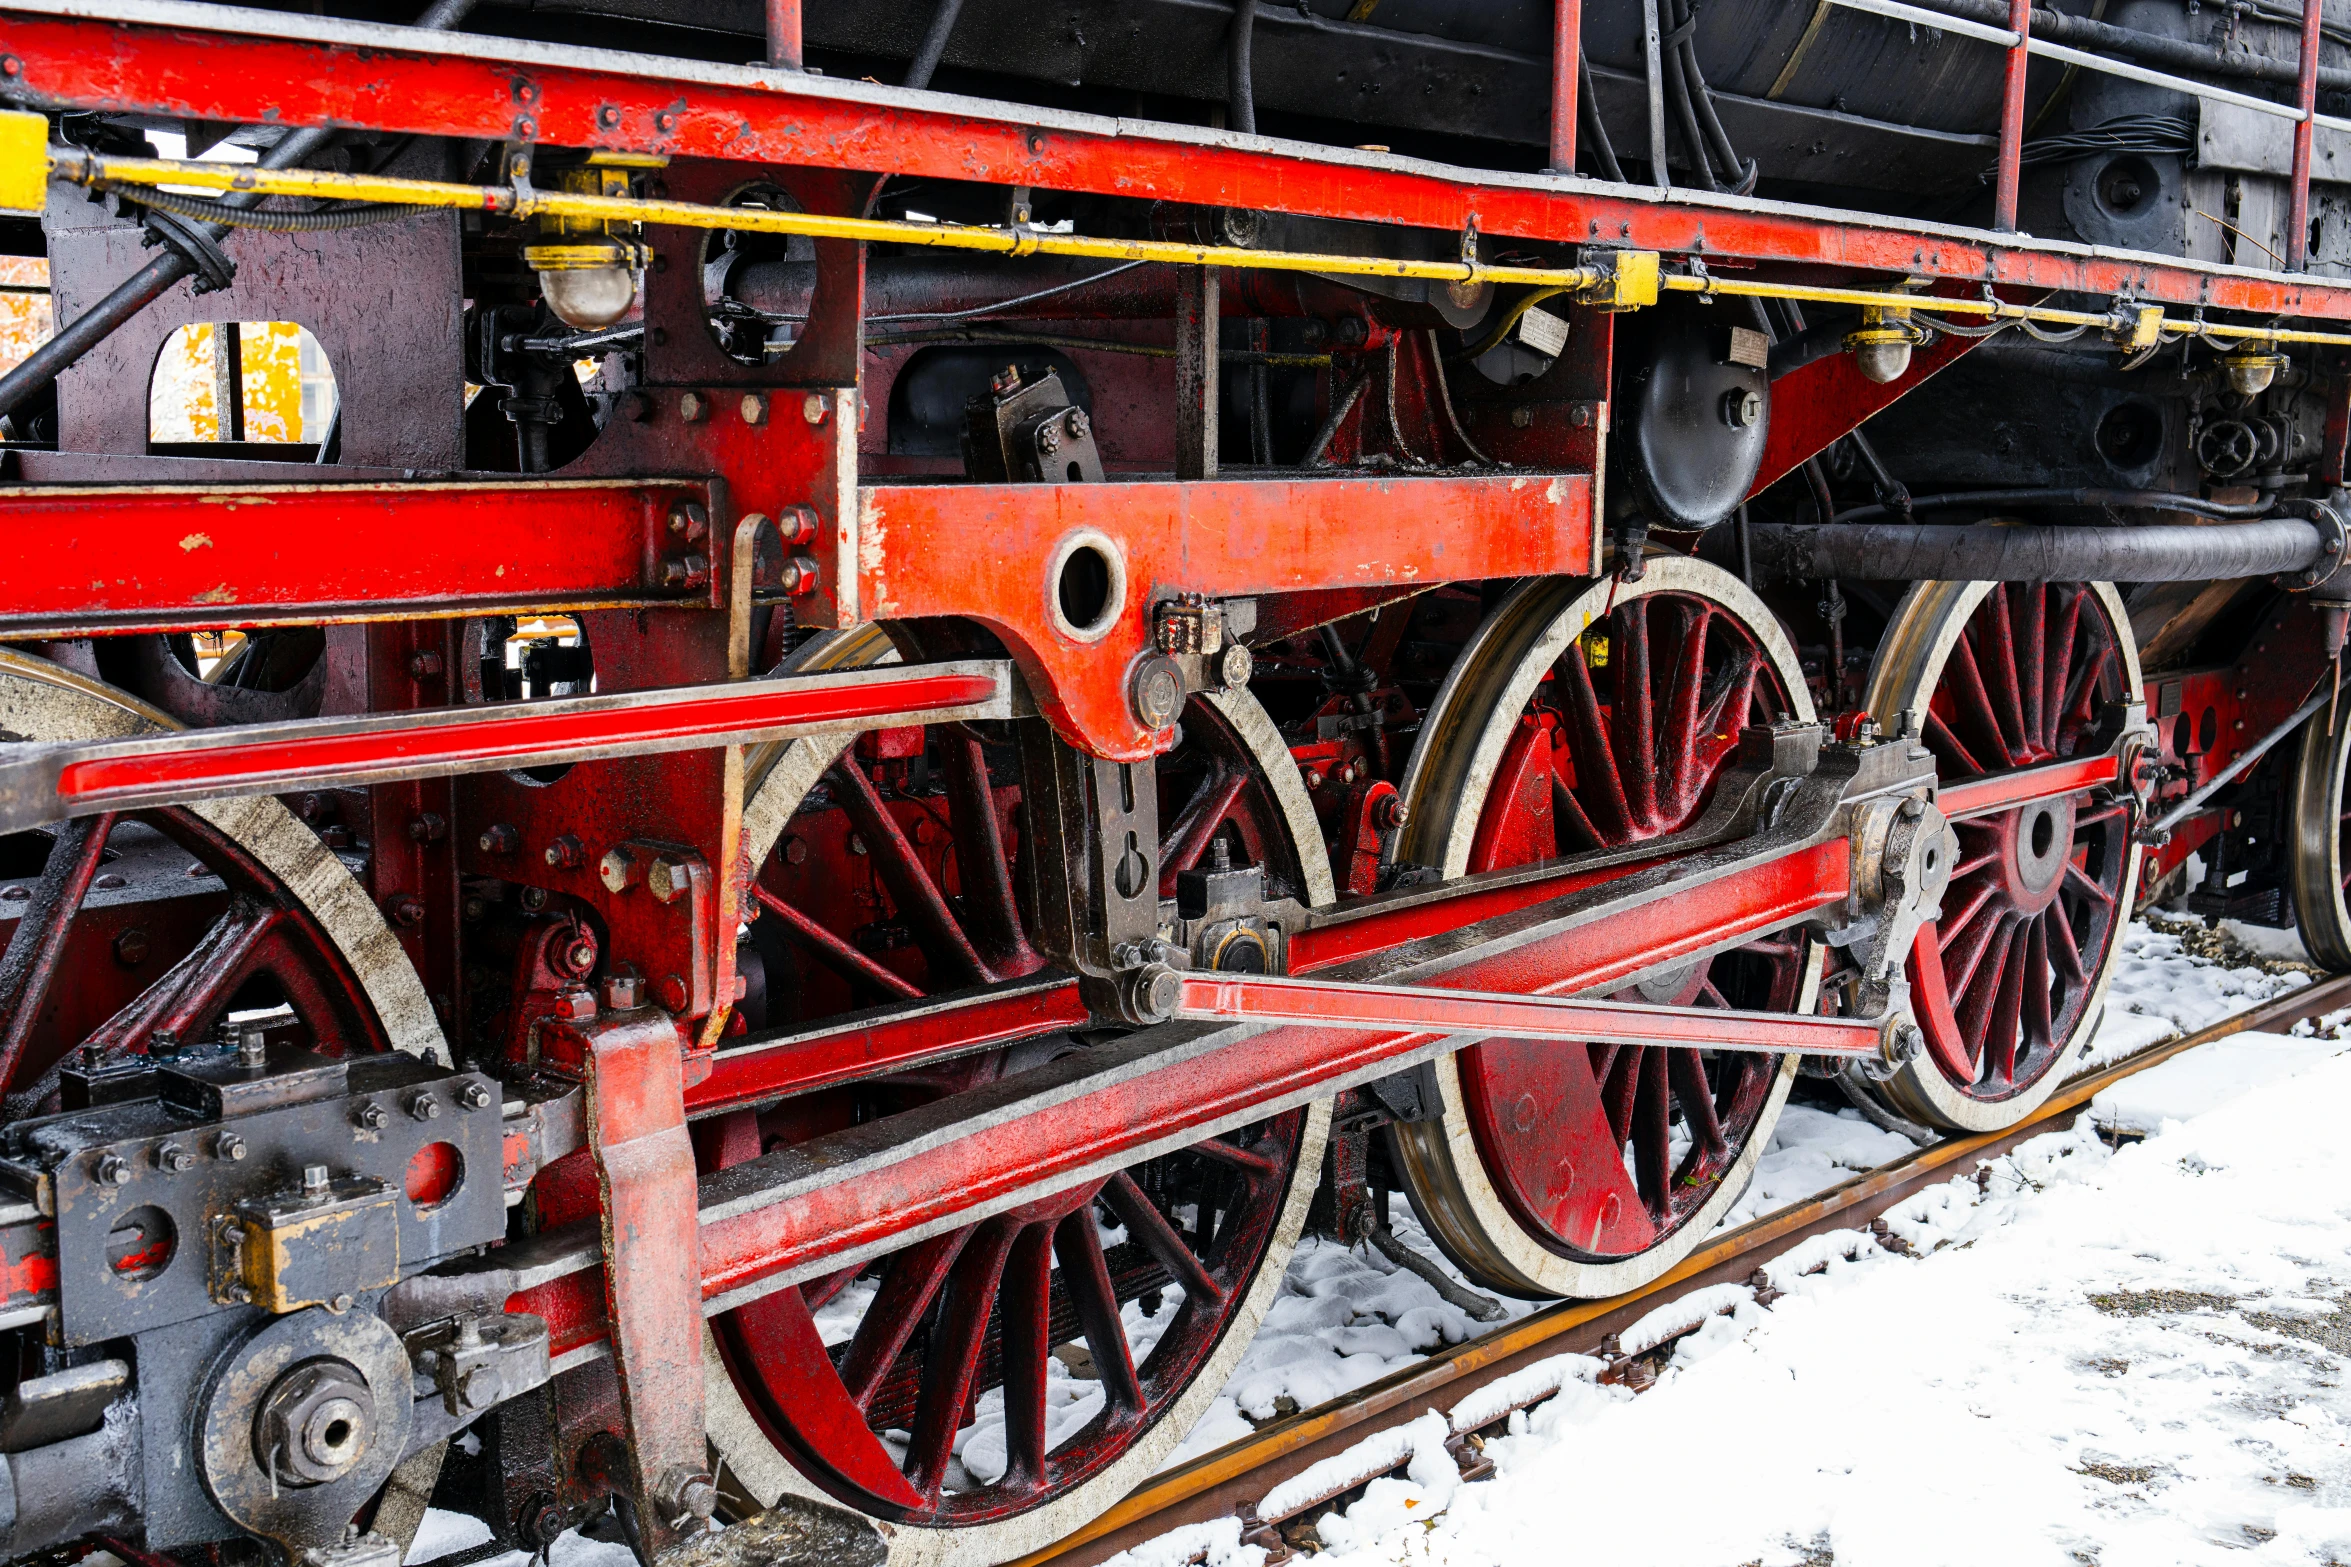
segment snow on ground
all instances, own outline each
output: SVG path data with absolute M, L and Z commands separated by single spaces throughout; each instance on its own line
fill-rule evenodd
M 1743 1299 L 1678 1344 L 1654 1388 L 1640 1396 L 1593 1381 L 1599 1362 L 1563 1355 L 1550 1371 L 1562 1389 L 1485 1445 L 1497 1477 L 1466 1486 L 1425 1450 L 1498 1408 L 1420 1414 L 1407 1476 L 1374 1481 L 1359 1502 L 1316 1526 L 1332 1563 L 1516 1564 L 1555 1561 L 1570 1529 L 1579 1559 L 1656 1567 L 1773 1564 L 2159 1567 L 2351 1562 L 2351 1405 L 2339 1387 L 2351 1362 L 2351 1143 L 2339 1135 L 2340 1106 L 2351 1099 L 2351 1055 L 2254 1039 L 2245 1048 L 2287 1052 L 2296 1067 L 2113 1151 L 2083 1122 L 1909 1199 L 1886 1218 L 1915 1254 L 1901 1257 L 1859 1234 L 1813 1238 L 1766 1266 L 1777 1300 Z M 1182 1531 L 1134 1551 L 1125 1567 L 1162 1567 L 1206 1549 L 1213 1567 L 1254 1567 L 1260 1556 L 1216 1528 Z
M 1207 1415 L 1169 1461 L 1170 1468 L 1250 1434 L 1256 1425 L 1336 1398 L 1537 1309 L 1536 1304 L 1505 1299 L 1497 1321 L 1478 1323 L 1425 1282 L 1372 1250 L 1311 1238 L 1301 1243 L 1255 1340 Z M 2162 928 L 2135 921 L 2127 926 L 2102 1021 L 2067 1073 L 2079 1075 L 2308 983 L 2310 975 L 2283 967 L 2309 961 L 2291 932 L 2258 931 L 2229 922 L 2214 933 L 2168 921 Z M 1790 1103 L 1765 1151 L 1751 1185 L 1722 1222 L 1726 1230 L 1800 1201 L 1912 1151 L 1909 1140 L 1870 1124 L 1852 1109 Z M 2094 1123 L 2154 1134 L 2168 1121 L 2186 1121 L 2228 1081 L 2307 1069 L 2318 1049 L 2256 1034 L 2216 1056 L 2210 1046 L 2105 1091 L 2092 1113 Z M 474 1521 L 434 1512 L 407 1561 L 420 1564 L 477 1543 Z M 1401 1193 L 1392 1198 L 1390 1224 L 1398 1238 L 1463 1282 L 1425 1235 Z M 571 1536 L 559 1545 L 551 1567 L 605 1567 L 586 1558 L 618 1548 Z M 2351 1033 L 2351 1009 L 2295 1031 L 2335 1038 Z M 1613 1389 L 1585 1387 L 1577 1397 L 1604 1406 L 1620 1395 Z M 1716 1326 L 1725 1332 L 1759 1312 L 1751 1306 Z M 1865 1264 L 1839 1261 L 1825 1277 L 1839 1278 Z M 1725 1556 L 1720 1567 L 1750 1558 Z

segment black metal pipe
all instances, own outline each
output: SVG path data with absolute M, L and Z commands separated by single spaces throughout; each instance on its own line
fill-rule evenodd
M 0 417 L 7 416 L 194 271 L 196 264 L 178 251 L 168 249 L 63 328 L 0 379 Z M 306 128 L 285 133 L 259 160 L 262 169 L 282 169 L 292 166 L 325 146 L 336 133 L 328 129 Z M 438 0 L 414 24 L 421 30 L 437 31 L 454 29 L 478 0 Z M 250 208 L 264 198 L 248 192 L 222 197 L 222 205 Z M 215 244 L 231 232 L 225 224 L 207 223 L 198 226 Z
M 963 0 L 938 0 L 938 7 L 902 82 L 908 88 L 923 89 L 928 87 L 942 58 L 959 15 Z
M 1228 127 L 1246 134 L 1255 134 L 1252 47 L 1258 0 L 1236 0 L 1228 45 Z
M 2031 13 L 2030 31 L 2033 38 L 2109 52 L 2194 77 L 2227 77 L 2292 85 L 2300 79 L 2296 61 L 2270 56 L 2228 51 L 2211 45 L 2167 37 L 2037 6 Z M 2007 0 L 1920 0 L 1927 8 L 2005 29 L 2009 22 Z M 2351 90 L 2351 69 L 2320 66 L 2319 86 L 2328 91 Z
M 1881 524 L 1820 526 L 1753 523 L 1749 545 L 1758 577 L 1795 580 L 2092 581 L 2143 582 L 2234 580 L 2303 571 L 2323 558 L 2325 539 L 2317 525 L 2300 519 L 2274 518 L 2224 526 L 2166 525 L 2116 527 Z
M 2246 505 L 2225 504 L 2179 493 L 2088 488 L 2041 487 L 1976 491 L 1962 491 L 1909 498 L 1909 511 L 2015 505 L 2117 507 L 2175 511 L 2222 520 L 2248 520 L 2264 516 L 2275 507 L 2272 497 Z M 1839 524 L 1872 522 L 1892 515 L 1883 504 L 1850 509 L 1829 519 Z

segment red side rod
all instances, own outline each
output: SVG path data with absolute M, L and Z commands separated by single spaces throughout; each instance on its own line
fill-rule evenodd
M 2297 97 L 2301 117 L 2294 132 L 2290 211 L 2286 239 L 2286 271 L 2303 272 L 2307 262 L 2310 187 L 2315 125 L 2315 106 L 2319 72 L 2323 0 L 2304 0 Z
M 1581 0 L 1556 0 L 1553 92 L 1551 114 L 1549 170 L 1564 174 L 1574 172 L 1577 139 L 1580 62 L 1580 30 Z
M 2026 77 L 2029 58 L 2028 47 L 2032 0 L 2010 0 L 2010 28 L 2016 35 L 2006 60 L 1993 224 L 1993 229 L 2009 233 L 2016 230 L 2026 96 Z

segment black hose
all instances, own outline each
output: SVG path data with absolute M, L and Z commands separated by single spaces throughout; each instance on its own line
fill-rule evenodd
M 1688 151 L 1690 168 L 1701 188 L 1714 193 L 1720 189 L 1698 127 L 1687 80 L 1679 38 L 1670 34 L 1664 43 L 1661 58 L 1664 75 L 1666 100 L 1673 110 L 1677 125 Z
M 1695 116 L 1703 128 L 1715 155 L 1721 160 L 1724 178 L 1731 182 L 1732 192 L 1743 196 L 1751 193 L 1759 175 L 1759 166 L 1751 160 L 1742 160 L 1721 124 L 1710 89 L 1702 74 L 1695 42 L 1695 10 L 1688 0 L 1676 0 L 1677 10 L 1685 14 L 1676 31 L 1682 58 L 1686 90 L 1690 90 Z
M 1628 183 L 1596 103 L 1594 84 L 1588 56 L 1578 50 L 1579 87 L 1579 114 L 1584 140 L 1592 149 L 1598 169 L 1603 177 L 1616 183 Z
M 1844 340 L 1852 325 L 1851 317 L 1821 322 L 1778 339 L 1768 352 L 1767 374 L 1774 381 L 1808 364 L 1842 351 Z
M 2295 518 L 2275 518 L 2226 526 L 2158 525 L 2129 527 L 1873 525 L 1816 526 L 1754 523 L 1750 530 L 1755 569 L 1761 577 L 1794 580 L 2087 581 L 2152 582 L 2241 580 L 2303 571 L 2323 558 L 2324 540 L 2316 524 Z
M 920 90 L 928 87 L 943 56 L 964 0 L 938 0 L 937 9 L 902 82 L 902 86 Z
M 121 194 L 135 205 L 170 212 L 228 228 L 242 227 L 277 232 L 312 232 L 345 230 L 373 225 L 416 213 L 423 209 L 405 204 L 363 204 L 322 211 L 287 211 L 259 210 L 230 206 L 227 202 L 145 187 L 126 187 L 100 180 L 97 188 Z
M 2265 500 L 2245 505 L 2222 504 L 2191 495 L 2161 492 L 2079 488 L 2041 487 L 1949 493 L 1911 498 L 1912 511 L 1970 506 L 2055 505 L 2138 508 L 2176 511 L 2223 520 L 2244 520 L 2262 517 L 2272 509 L 2273 501 Z M 1890 514 L 1883 505 L 1857 508 L 1837 515 L 1831 520 L 1839 524 L 1865 523 Z
M 1256 134 L 1253 90 L 1252 47 L 1257 0 L 1235 0 L 1233 19 L 1227 47 L 1228 81 L 1227 114 L 1228 127 L 1246 134 Z

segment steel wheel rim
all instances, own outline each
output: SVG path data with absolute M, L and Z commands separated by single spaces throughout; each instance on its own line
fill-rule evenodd
M 1950 1027 L 1940 1021 L 1930 993 L 1919 997 L 1929 1048 L 1877 1091 L 1897 1114 L 1960 1133 L 1997 1130 L 2028 1116 L 2063 1080 L 2062 1064 L 2097 1025 L 2141 860 L 2120 812 L 2076 795 L 2049 825 L 2071 833 L 2059 887 L 2040 886 L 2035 845 L 2043 803 L 1957 825 L 1961 854 L 1932 933 L 1922 931 L 1908 968 L 1915 993 L 1923 991 L 1921 963 L 1931 941 L 1951 999 Z M 1917 583 L 1905 594 L 1873 665 L 1865 707 L 1889 733 L 1917 721 L 1947 783 L 2073 753 L 2083 726 L 2069 727 L 2077 703 L 2063 693 L 2051 700 L 2052 678 L 2094 703 L 2100 692 L 2136 693 L 2142 681 L 2127 614 L 2110 584 Z M 2074 932 L 2079 975 L 2068 972 L 2055 919 Z M 2036 1004 L 2026 973 L 2052 972 L 2052 999 Z M 2080 661 L 2089 656 L 2105 661 L 2093 678 L 2081 678 Z
M 1514 1072 L 1507 1041 L 1438 1060 L 1447 1111 L 1441 1122 L 1394 1127 L 1391 1143 L 1423 1225 L 1457 1263 L 1489 1287 L 1532 1298 L 1606 1295 L 1648 1283 L 1684 1256 L 1743 1193 L 1794 1078 L 1794 1060 L 1762 1065 L 1740 1084 L 1720 1148 L 1686 1202 L 1673 1202 L 1635 1250 L 1613 1249 L 1658 1192 L 1657 1171 L 1629 1172 L 1588 1151 L 1569 1177 L 1543 1162 L 1566 1145 L 1560 1104 L 1537 1104 L 1523 1158 L 1502 1154 L 1524 1114 L 1526 1089 Z M 1669 556 L 1653 559 L 1638 584 L 1553 579 L 1522 584 L 1499 606 L 1460 657 L 1433 703 L 1403 785 L 1413 815 L 1400 854 L 1455 876 L 1493 861 L 1492 802 L 1510 786 L 1514 732 L 1543 678 L 1607 609 L 1629 617 L 1631 604 L 1663 610 L 1667 601 L 1708 604 L 1712 617 L 1751 646 L 1762 681 L 1775 682 L 1781 712 L 1806 720 L 1812 715 L 1798 663 L 1771 613 L 1735 578 L 1703 562 Z M 1676 1090 L 1672 1057 L 1686 1055 L 1705 1072 L 1699 1053 L 1650 1051 L 1594 1059 L 1591 1089 L 1605 1093 L 1613 1073 L 1632 1077 L 1625 1107 L 1665 1108 L 1710 1091 L 1686 1080 Z M 1789 983 L 1778 996 L 1741 996 L 1743 1002 L 1810 1010 L 1818 968 L 1808 945 L 1787 954 Z M 1617 1212 L 1585 1246 L 1561 1218 L 1561 1186 L 1570 1204 L 1617 1196 Z M 1679 982 L 1650 979 L 1648 988 L 1668 1000 L 1695 1000 L 1718 960 L 1701 960 Z M 1694 815 L 1702 787 L 1668 810 L 1650 809 L 1636 837 L 1654 837 Z M 1506 1099 L 1492 1085 L 1516 1088 Z
M 1056 1432 L 1048 1466 L 1088 1439 L 1117 1438 L 1074 1472 L 1053 1476 L 1014 1507 L 953 1509 L 944 1515 L 888 1505 L 880 1490 L 888 1478 L 867 1470 L 872 1488 L 843 1487 L 842 1477 L 777 1426 L 777 1410 L 755 1378 L 738 1385 L 744 1339 L 726 1322 L 706 1336 L 705 1383 L 711 1439 L 747 1491 L 764 1503 L 787 1491 L 857 1506 L 892 1520 L 894 1560 L 991 1563 L 1034 1549 L 1102 1510 L 1164 1460 L 1218 1394 L 1272 1299 L 1304 1222 L 1328 1124 L 1328 1104 L 1316 1104 L 1261 1123 L 1258 1149 L 1280 1145 L 1278 1181 L 1235 1205 L 1250 1216 L 1245 1232 L 1235 1232 L 1222 1277 L 1228 1291 L 1219 1316 L 1188 1347 L 1172 1343 L 1189 1304 L 1164 1307 L 1155 1324 L 1165 1331 L 1138 1358 L 1145 1382 L 1160 1384 L 1121 1428 L 1108 1405 L 1083 1432 Z M 1250 757 L 1263 789 L 1253 797 L 1288 858 L 1303 899 L 1326 904 L 1333 896 L 1324 856 L 1300 852 L 1299 822 L 1312 823 L 1311 805 L 1270 721 L 1247 692 L 1225 694 L 1186 716 L 1188 726 L 1207 724 Z M 1047 1256 L 1083 1252 L 1090 1191 L 1056 1195 L 967 1229 L 952 1267 L 990 1275 L 1032 1293 Z M 756 864 L 765 864 L 812 784 L 836 771 L 854 737 L 846 733 L 792 742 L 764 758 L 745 812 L 745 840 Z M 821 639 L 803 650 L 794 667 L 810 670 L 884 661 L 893 655 L 877 640 Z M 1170 871 L 1207 848 L 1208 836 L 1197 831 L 1166 858 Z M 1194 1149 L 1126 1173 L 1216 1162 Z M 1163 833 L 1181 840 L 1186 819 L 1180 803 L 1164 812 Z M 1050 1296 L 1059 1328 L 1070 1292 L 1056 1287 Z M 892 1264 L 924 1249 L 920 1244 L 893 1255 Z M 1121 1200 L 1115 1177 L 1105 1202 Z M 1010 1448 L 1014 1439 L 1009 1422 L 1000 1428 Z
M 2305 946 L 2315 960 L 2330 970 L 2351 969 L 2351 907 L 2346 900 L 2344 847 L 2351 823 L 2344 820 L 2344 774 L 2351 761 L 2351 720 L 2338 716 L 2332 729 L 2313 721 L 2304 728 L 2297 755 L 2290 879 L 2297 919 Z

